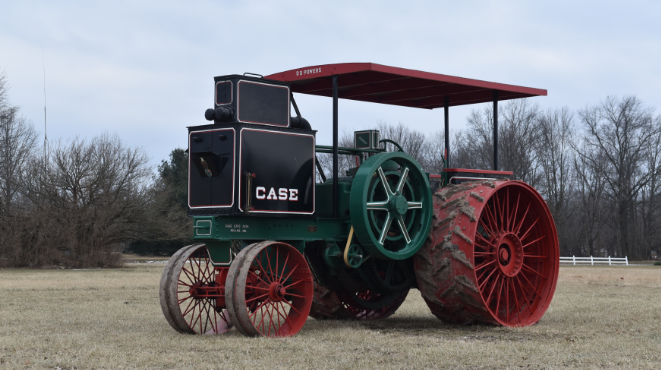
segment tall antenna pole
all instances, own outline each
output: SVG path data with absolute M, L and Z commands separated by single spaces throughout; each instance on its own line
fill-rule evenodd
M 48 159 L 48 148 L 47 127 L 47 112 L 46 108 L 47 104 L 46 95 L 46 85 L 45 81 L 46 77 L 45 70 L 45 59 L 43 47 L 42 45 L 42 59 L 43 63 L 44 85 L 44 129 L 45 127 L 44 136 L 44 159 L 46 163 Z

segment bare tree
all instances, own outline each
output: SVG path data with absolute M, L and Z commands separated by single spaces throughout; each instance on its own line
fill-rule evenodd
M 568 244 L 575 233 L 567 232 L 566 227 L 572 219 L 574 209 L 570 207 L 572 191 L 574 187 L 575 179 L 573 168 L 574 162 L 574 138 L 573 115 L 567 107 L 559 109 L 550 109 L 539 115 L 536 154 L 536 158 L 540 168 L 539 190 L 543 194 L 554 217 L 560 239 L 561 247 Z
M 423 168 L 426 171 L 431 174 L 441 174 L 445 165 L 444 159 L 445 147 L 445 135 L 444 130 L 439 130 L 426 137 L 426 144 L 424 149 L 424 153 L 421 157 L 421 164 Z
M 347 155 L 338 155 L 338 177 L 344 177 L 349 169 L 357 166 L 355 157 Z M 317 156 L 325 175 L 328 179 L 332 178 L 333 170 L 333 155 L 326 153 L 318 153 Z M 353 132 L 344 131 L 338 141 L 338 146 L 352 148 L 354 147 L 353 138 Z M 323 181 L 319 172 L 317 174 L 317 182 Z
M 642 187 L 639 205 L 639 211 L 641 215 L 641 219 L 639 231 L 641 232 L 636 234 L 641 236 L 641 244 L 645 246 L 644 256 L 649 258 L 651 250 L 661 244 L 661 236 L 657 231 L 659 227 L 661 200 L 661 133 L 657 133 L 652 139 L 649 147 L 649 151 L 643 161 L 644 171 L 651 174 L 650 178 L 646 185 Z M 657 116 L 654 124 L 658 127 L 661 126 L 661 116 Z
M 380 132 L 381 139 L 387 139 L 395 141 L 402 147 L 403 151 L 411 156 L 422 165 L 426 160 L 425 156 L 428 154 L 428 146 L 429 144 L 425 134 L 411 129 L 402 123 L 401 122 L 396 125 L 389 125 L 383 121 L 377 123 L 377 128 Z M 387 149 L 392 151 L 399 150 L 387 144 Z
M 6 73 L 4 71 L 0 71 L 0 111 L 5 109 L 8 103 L 8 96 L 9 84 L 6 77 Z
M 587 243 L 587 251 L 574 250 L 574 253 L 580 253 L 584 252 L 590 255 L 595 255 L 598 250 L 597 246 L 602 238 L 602 230 L 609 215 L 609 208 L 606 204 L 606 182 L 604 178 L 605 168 L 607 165 L 606 160 L 601 151 L 590 147 L 584 144 L 580 145 L 576 144 L 575 149 L 577 154 L 574 158 L 573 168 L 576 179 L 576 187 L 574 192 L 578 195 L 579 203 L 574 205 L 577 210 L 580 228 L 582 236 Z M 610 252 L 613 255 L 612 245 Z
M 531 103 L 528 99 L 510 100 L 503 105 L 499 112 L 499 162 L 500 168 L 513 171 L 515 177 L 535 186 L 538 180 L 535 146 L 537 142 L 537 118 L 539 114 L 538 105 Z M 476 168 L 491 169 L 493 164 L 493 111 L 491 105 L 486 105 L 483 110 L 473 110 L 468 119 L 469 130 L 463 142 L 466 149 L 472 148 Z
M 7 216 L 13 215 L 14 202 L 18 192 L 22 177 L 25 172 L 30 170 L 26 165 L 31 155 L 34 151 L 37 137 L 37 133 L 31 123 L 24 118 L 18 115 L 19 107 L 8 107 L 0 111 L 0 214 Z
M 442 171 L 443 135 L 442 131 L 434 134 L 432 137 L 427 137 L 422 133 L 411 129 L 402 123 L 395 125 L 390 125 L 380 120 L 377 124 L 375 129 L 379 130 L 381 139 L 388 139 L 397 142 L 402 148 L 404 152 L 412 156 L 427 171 L 431 173 L 441 173 L 437 171 Z M 339 176 L 344 176 L 349 169 L 357 166 L 357 161 L 354 155 L 340 155 L 338 164 Z M 326 176 L 330 178 L 332 173 L 332 154 L 318 154 L 318 157 Z M 353 132 L 344 131 L 338 143 L 338 147 L 354 147 L 354 139 Z M 388 151 L 395 151 L 400 150 L 391 144 L 381 144 Z M 316 181 L 320 181 L 319 175 Z
M 151 189 L 151 201 L 148 207 L 151 227 L 145 229 L 145 237 L 151 241 L 179 240 L 189 238 L 192 225 L 192 220 L 187 216 L 188 206 L 188 153 L 182 149 L 178 148 L 171 152 L 169 161 L 162 161 L 158 168 L 158 175 L 154 179 Z
M 653 124 L 651 108 L 644 107 L 641 101 L 634 96 L 628 96 L 621 99 L 609 97 L 599 105 L 586 107 L 578 113 L 585 128 L 584 142 L 586 146 L 599 151 L 605 158 L 607 165 L 604 172 L 604 178 L 607 184 L 609 192 L 617 206 L 617 219 L 620 249 L 624 255 L 631 256 L 630 239 L 629 233 L 631 228 L 631 206 L 635 201 L 641 189 L 649 183 L 654 173 L 646 172 L 642 167 L 645 158 L 654 139 L 659 133 L 659 127 Z M 583 155 L 584 160 L 593 161 L 593 157 Z M 592 163 L 591 167 L 596 167 L 598 163 Z
M 491 168 L 486 166 L 489 159 L 487 152 L 492 149 L 489 139 L 481 138 L 477 141 L 474 132 L 468 130 L 464 131 L 459 130 L 455 134 L 451 141 L 450 148 L 450 166 L 453 168 L 478 169 Z
M 48 216 L 49 223 L 39 232 L 47 233 L 51 246 L 76 258 L 70 262 L 73 266 L 112 265 L 120 263 L 118 255 L 112 255 L 113 246 L 142 236 L 150 227 L 151 219 L 147 211 L 153 195 L 149 188 L 151 175 L 148 167 L 146 154 L 140 148 L 126 148 L 117 136 L 105 134 L 90 141 L 75 139 L 67 143 L 57 142 L 51 149 L 50 160 L 44 169 L 42 159 L 35 159 L 31 165 L 40 170 L 27 185 L 28 193 L 37 213 Z

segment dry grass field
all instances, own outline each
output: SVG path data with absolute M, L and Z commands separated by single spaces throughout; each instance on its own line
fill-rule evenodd
M 113 270 L 0 270 L 0 368 L 48 368 L 52 369 L 133 368 L 296 368 L 566 368 L 661 368 L 661 266 L 624 267 L 563 267 L 553 304 L 541 321 L 532 327 L 515 329 L 479 326 L 464 327 L 445 325 L 431 315 L 417 291 L 412 291 L 402 308 L 391 318 L 378 322 L 322 322 L 310 318 L 300 334 L 288 339 L 245 338 L 235 330 L 220 336 L 195 336 L 179 334 L 169 327 L 161 312 L 157 288 L 163 264 L 129 264 L 126 268 Z

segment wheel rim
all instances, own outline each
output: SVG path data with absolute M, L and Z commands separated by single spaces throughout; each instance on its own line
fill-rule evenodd
M 491 314 L 501 323 L 508 326 L 524 326 L 538 321 L 550 304 L 549 296 L 553 295 L 557 276 L 554 261 L 558 259 L 556 243 L 553 238 L 555 232 L 543 201 L 516 184 L 499 188 L 487 201 L 479 217 L 474 247 L 475 274 L 482 298 Z
M 417 162 L 411 157 L 403 153 L 381 153 L 371 157 L 361 165 L 352 184 L 350 204 L 351 220 L 360 243 L 369 252 L 381 258 L 400 260 L 411 257 L 423 244 L 429 230 L 431 211 L 431 196 L 427 179 Z
M 167 287 L 162 287 L 161 294 L 165 294 L 165 299 L 162 299 L 162 306 L 168 320 L 175 329 L 181 332 L 200 334 L 219 334 L 228 331 L 232 326 L 225 310 L 217 305 L 217 298 L 222 296 L 220 288 L 216 280 L 217 276 L 216 271 L 210 260 L 207 247 L 203 244 L 188 247 L 183 251 L 171 258 L 172 264 L 169 263 L 164 272 L 168 277 Z M 164 301 L 167 307 L 163 307 Z
M 229 313 L 233 320 L 238 322 L 237 328 L 247 335 L 260 335 L 268 337 L 281 337 L 294 335 L 302 328 L 308 316 L 312 304 L 313 288 L 311 272 L 303 255 L 290 245 L 276 242 L 264 242 L 248 246 L 238 257 L 240 265 L 235 269 L 231 269 L 227 280 L 234 281 L 234 287 L 228 298 Z

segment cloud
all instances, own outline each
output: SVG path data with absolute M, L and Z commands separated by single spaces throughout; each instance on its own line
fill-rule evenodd
M 185 147 L 185 127 L 205 123 L 202 112 L 212 104 L 213 76 L 247 72 L 267 74 L 304 66 L 340 62 L 372 62 L 472 78 L 549 89 L 549 97 L 535 99 L 542 107 L 565 105 L 575 109 L 613 94 L 638 94 L 644 102 L 653 106 L 661 97 L 657 64 L 661 53 L 661 28 L 655 18 L 661 8 L 655 1 L 606 2 L 452 1 L 340 1 L 328 2 L 292 1 L 199 1 L 89 2 L 65 1 L 57 2 L 12 2 L 4 5 L 0 20 L 0 67 L 5 69 L 12 86 L 10 97 L 13 103 L 23 106 L 23 114 L 37 124 L 43 120 L 42 44 L 46 63 L 50 137 L 93 136 L 105 131 L 116 132 L 129 144 L 143 146 L 157 163 L 175 147 Z M 350 130 L 370 127 L 380 120 L 392 123 L 404 122 L 420 131 L 433 132 L 442 126 L 442 112 L 341 101 L 341 127 Z M 302 112 L 319 131 L 319 143 L 330 143 L 331 105 L 329 98 L 297 96 Z M 452 128 L 462 128 L 470 108 L 451 109 Z

